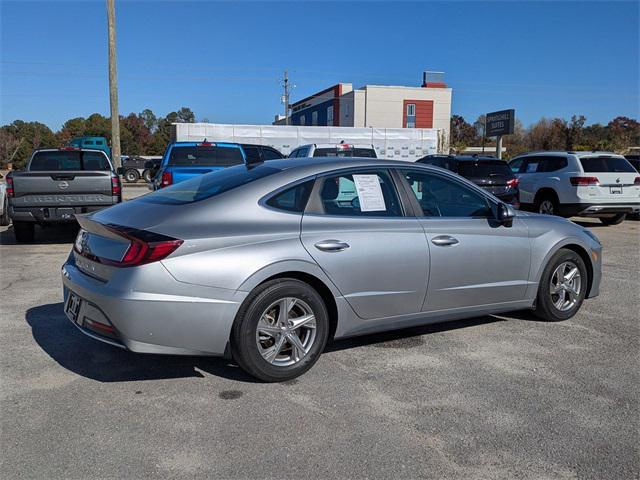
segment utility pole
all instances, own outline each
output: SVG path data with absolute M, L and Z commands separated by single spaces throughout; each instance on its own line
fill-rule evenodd
M 288 71 L 285 69 L 283 83 L 284 92 L 283 99 L 284 107 L 285 121 L 285 125 L 289 125 L 289 88 Z
M 112 150 L 112 160 L 116 169 L 121 166 L 120 134 L 118 102 L 117 73 L 116 62 L 117 64 L 116 47 L 115 12 L 114 0 L 106 0 L 108 21 L 108 45 L 109 67 L 109 82 L 110 104 L 112 139 L 111 152 Z
M 496 157 L 497 159 L 501 159 L 502 157 L 502 137 L 503 136 L 499 135 L 496 140 Z

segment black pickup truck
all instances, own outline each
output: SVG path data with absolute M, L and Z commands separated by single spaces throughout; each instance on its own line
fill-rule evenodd
M 13 222 L 14 234 L 17 242 L 32 242 L 34 237 L 34 228 L 36 224 L 74 222 L 76 214 L 91 212 L 106 208 L 122 201 L 122 193 L 120 180 L 106 154 L 102 151 L 69 147 L 58 149 L 41 149 L 34 151 L 25 171 L 13 171 L 6 177 L 9 214 Z

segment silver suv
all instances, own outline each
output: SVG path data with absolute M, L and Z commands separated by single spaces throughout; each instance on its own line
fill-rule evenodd
M 337 144 L 314 144 L 302 145 L 293 150 L 287 158 L 310 157 L 352 157 L 377 158 L 376 152 L 372 145 L 365 145 L 341 143 Z
M 521 208 L 532 210 L 539 213 L 572 216 L 598 217 L 605 226 L 621 223 L 627 215 L 640 212 L 640 175 L 623 156 L 608 152 L 534 152 L 517 156 L 508 163 L 519 180 Z

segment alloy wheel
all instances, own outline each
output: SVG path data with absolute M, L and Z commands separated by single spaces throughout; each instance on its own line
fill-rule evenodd
M 289 366 L 300 362 L 308 353 L 312 347 L 316 338 L 316 321 L 314 313 L 307 303 L 300 299 L 292 297 L 287 297 L 278 300 L 270 305 L 261 315 L 256 330 L 256 342 L 258 350 L 263 358 L 269 363 L 276 366 Z
M 550 199 L 546 199 L 541 201 L 541 202 L 538 210 L 540 214 L 554 215 L 554 206 L 553 201 L 549 200 Z
M 551 300 L 555 308 L 560 311 L 565 312 L 573 308 L 579 300 L 581 289 L 581 277 L 580 272 L 576 264 L 571 261 L 567 261 L 560 264 L 554 271 L 551 277 L 550 284 L 550 290 Z

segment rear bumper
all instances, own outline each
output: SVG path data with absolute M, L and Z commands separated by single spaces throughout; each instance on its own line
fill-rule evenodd
M 75 222 L 75 214 L 88 213 L 101 210 L 109 207 L 113 205 L 95 206 L 71 207 L 15 207 L 9 204 L 9 216 L 15 221 L 38 223 L 56 223 Z
M 640 211 L 640 202 L 634 203 L 626 203 L 590 203 L 568 204 L 560 205 L 560 213 L 569 216 L 591 216 L 595 217 L 607 215 L 612 215 L 626 213 L 626 214 L 639 213 Z
M 159 262 L 145 266 L 154 269 L 148 273 L 157 279 L 162 275 L 163 293 L 131 289 L 132 283 L 115 276 L 108 282 L 97 280 L 81 272 L 75 265 L 72 255 L 62 268 L 63 291 L 65 314 L 82 332 L 100 341 L 138 353 L 182 355 L 204 355 L 223 356 L 226 351 L 233 322 L 240 305 L 247 294 L 243 292 L 184 284 L 173 279 Z M 71 292 L 80 299 L 80 305 L 76 318 L 69 314 L 68 309 Z M 138 273 L 130 272 L 132 279 L 144 286 Z

